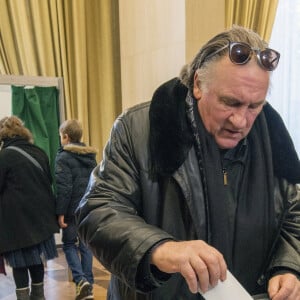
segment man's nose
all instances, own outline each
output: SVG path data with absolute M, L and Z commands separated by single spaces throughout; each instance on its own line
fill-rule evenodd
M 247 109 L 241 108 L 233 112 L 231 116 L 229 118 L 230 121 L 234 127 L 234 128 L 239 129 L 245 128 L 247 123 Z

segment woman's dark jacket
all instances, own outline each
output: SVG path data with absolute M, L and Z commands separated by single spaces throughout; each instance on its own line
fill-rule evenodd
M 81 198 L 86 190 L 90 175 L 93 169 L 96 165 L 96 161 L 95 156 L 97 152 L 95 148 L 87 146 L 82 143 L 70 143 L 61 148 L 57 154 L 55 164 L 55 173 L 57 193 L 56 202 L 56 215 L 63 215 L 67 218 L 72 218 Z
M 148 251 L 157 243 L 166 239 L 181 240 L 201 239 L 207 230 L 206 208 L 203 199 L 203 190 L 196 152 L 186 118 L 186 100 L 187 89 L 176 78 L 161 86 L 156 92 L 151 102 L 138 105 L 123 113 L 114 124 L 109 141 L 105 149 L 103 161 L 93 172 L 88 191 L 82 200 L 77 213 L 80 237 L 91 247 L 94 254 L 112 274 L 110 285 L 108 291 L 108 300 L 141 300 L 202 299 L 199 294 L 194 295 L 190 293 L 186 284 L 180 274 L 161 274 L 147 263 Z M 298 187 L 292 183 L 300 182 L 300 174 L 299 161 L 292 144 L 279 116 L 270 106 L 266 104 L 263 113 L 269 124 L 274 168 L 274 203 L 278 238 L 268 252 L 272 255 L 262 270 L 262 275 L 277 268 L 290 269 L 300 274 L 300 192 Z M 248 247 L 257 241 L 251 240 Z M 245 272 L 247 282 L 247 269 Z
M 48 158 L 42 149 L 20 138 L 13 138 L 4 141 L 4 145 L 0 153 L 0 226 L 1 230 L 0 239 L 0 253 L 1 253 L 35 245 L 51 237 L 51 235 L 59 231 L 55 211 L 55 199 L 51 188 L 52 181 Z M 6 149 L 7 146 L 15 146 L 20 148 L 25 151 L 37 160 L 43 169 L 43 172 L 27 158 L 15 150 L 11 149 Z

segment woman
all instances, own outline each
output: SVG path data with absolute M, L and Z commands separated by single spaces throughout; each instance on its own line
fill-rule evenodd
M 0 119 L 0 226 L 1 230 L 0 241 L 0 252 L 12 269 L 16 288 L 17 299 L 22 300 L 28 299 L 33 300 L 45 299 L 43 283 L 44 279 L 44 269 L 43 260 L 48 260 L 58 256 L 54 238 L 54 233 L 59 231 L 55 213 L 55 202 L 51 187 L 52 181 L 48 158 L 44 151 L 33 144 L 32 134 L 18 117 L 12 116 Z M 31 280 L 31 292 L 29 286 L 29 275 Z

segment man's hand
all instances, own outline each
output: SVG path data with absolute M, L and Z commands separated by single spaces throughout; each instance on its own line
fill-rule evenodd
M 197 293 L 199 287 L 204 294 L 209 288 L 215 286 L 218 282 L 218 280 L 224 281 L 226 278 L 227 265 L 221 253 L 217 250 L 201 240 L 194 240 L 192 241 L 186 241 L 180 242 L 168 241 L 160 245 L 152 251 L 151 261 L 158 269 L 166 273 L 175 273 L 179 272 L 185 279 L 192 293 Z
M 275 300 L 300 300 L 300 282 L 296 276 L 294 274 L 290 273 L 286 273 L 286 274 L 277 275 L 271 278 L 269 282 L 268 289 L 268 291 L 270 299 Z

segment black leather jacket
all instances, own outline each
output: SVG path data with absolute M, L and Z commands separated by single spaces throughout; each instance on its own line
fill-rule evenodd
M 206 210 L 202 195 L 203 191 L 200 178 L 199 167 L 194 147 L 185 134 L 185 126 L 179 119 L 184 115 L 176 114 L 178 134 L 174 136 L 174 131 L 165 136 L 166 141 L 160 140 L 154 133 L 149 121 L 149 109 L 155 110 L 152 103 L 143 103 L 132 108 L 120 116 L 114 124 L 110 139 L 105 149 L 103 161 L 93 172 L 88 192 L 82 200 L 77 213 L 80 235 L 91 248 L 94 254 L 109 271 L 113 274 L 108 292 L 108 299 L 118 300 L 149 299 L 161 300 L 176 299 L 202 299 L 199 294 L 194 295 L 190 293 L 182 277 L 178 274 L 154 277 L 149 265 L 141 271 L 141 261 L 144 265 L 145 254 L 157 243 L 165 239 L 181 240 L 202 239 L 207 229 Z M 276 266 L 290 269 L 300 274 L 300 192 L 298 186 L 290 184 L 284 179 L 275 179 L 275 189 L 276 215 L 278 226 L 278 238 L 270 252 L 270 259 L 266 262 L 265 271 L 260 279 Z M 170 158 L 154 166 L 149 142 L 154 140 L 163 142 L 155 155 Z M 154 169 L 165 176 L 153 177 Z M 165 142 L 173 139 L 177 141 L 170 145 Z M 167 153 L 171 145 L 174 151 Z M 182 96 L 187 92 L 179 90 Z

